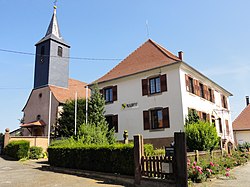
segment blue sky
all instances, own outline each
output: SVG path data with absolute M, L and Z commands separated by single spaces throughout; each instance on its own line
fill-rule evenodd
M 148 24 L 150 38 L 162 45 L 176 55 L 181 49 L 184 53 L 184 61 L 192 66 L 235 95 L 230 98 L 232 120 L 236 117 L 245 106 L 245 96 L 250 94 L 250 87 L 248 83 L 250 79 L 250 68 L 249 64 L 250 54 L 250 1 L 246 0 L 235 1 L 231 0 L 213 0 L 205 1 L 191 0 L 187 1 L 183 0 L 178 1 L 164 0 L 109 0 L 105 1 L 95 0 L 76 0 L 72 1 L 58 0 L 57 16 L 62 36 L 71 46 L 71 57 L 114 58 L 123 59 L 147 40 L 146 19 Z M 0 0 L 0 49 L 5 49 L 26 52 L 35 53 L 34 44 L 40 40 L 45 34 L 53 12 L 53 1 L 35 0 Z M 0 80 L 0 100 L 2 105 L 0 109 L 0 132 L 4 132 L 4 129 L 8 127 L 13 130 L 19 127 L 18 119 L 22 119 L 22 110 L 33 87 L 34 65 L 34 56 L 8 53 L 0 51 L 0 63 L 1 67 Z M 101 76 L 120 61 L 104 61 L 70 60 L 70 77 L 89 83 Z

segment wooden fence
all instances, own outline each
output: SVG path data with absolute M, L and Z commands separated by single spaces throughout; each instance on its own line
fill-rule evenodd
M 149 177 L 151 177 L 163 179 L 167 179 L 174 180 L 173 165 L 173 161 L 172 157 L 155 156 L 149 157 L 142 156 L 141 160 L 142 170 L 142 176 Z

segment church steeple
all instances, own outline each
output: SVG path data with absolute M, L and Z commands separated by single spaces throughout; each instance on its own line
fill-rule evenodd
M 54 11 L 49 25 L 47 31 L 45 35 L 36 45 L 36 55 L 35 66 L 34 85 L 34 89 L 39 88 L 44 86 L 51 85 L 67 88 L 68 87 L 69 71 L 69 50 L 70 46 L 64 41 L 61 35 L 56 15 L 57 8 L 54 4 Z
M 55 4 L 54 6 L 54 12 L 51 19 L 49 26 L 46 33 L 45 37 L 53 34 L 55 36 L 58 38 L 62 38 L 61 35 L 57 19 L 56 14 L 56 10 L 57 8 Z

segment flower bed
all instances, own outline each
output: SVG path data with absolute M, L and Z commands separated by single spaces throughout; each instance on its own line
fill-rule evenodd
M 226 154 L 226 155 L 214 158 L 210 160 L 204 159 L 200 159 L 200 161 L 198 162 L 188 159 L 187 165 L 188 171 L 188 175 L 189 181 L 199 183 L 207 180 L 208 178 L 215 177 L 223 176 L 230 177 L 230 170 L 236 166 L 242 165 L 246 163 L 248 161 L 249 157 L 248 153 L 238 151 L 234 151 L 231 155 Z

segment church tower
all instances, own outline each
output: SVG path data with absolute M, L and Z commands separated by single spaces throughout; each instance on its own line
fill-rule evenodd
M 63 39 L 60 32 L 59 27 L 57 20 L 56 13 L 56 6 L 54 6 L 54 11 L 49 26 L 45 35 L 39 42 L 35 44 L 36 48 L 35 66 L 34 83 L 34 89 L 35 89 L 50 85 L 67 88 L 68 87 L 69 71 L 69 51 L 70 47 Z

